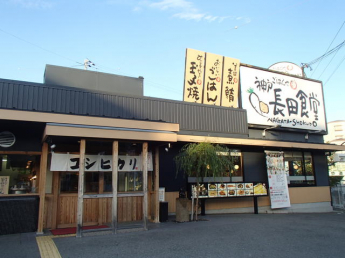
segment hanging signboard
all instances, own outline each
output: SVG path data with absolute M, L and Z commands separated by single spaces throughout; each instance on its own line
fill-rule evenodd
M 69 154 L 60 154 L 52 153 L 51 165 L 50 170 L 53 171 L 72 171 L 79 172 L 79 163 L 80 162 L 79 155 Z M 85 172 L 98 172 L 112 171 L 112 155 L 85 155 Z M 135 171 L 142 171 L 142 155 L 135 156 L 119 155 L 118 160 L 118 171 L 128 172 Z M 148 170 L 153 171 L 152 153 L 150 151 L 148 154 Z
M 279 74 L 272 72 L 241 66 L 240 69 L 241 89 L 242 103 L 243 108 L 247 110 L 248 124 L 267 125 L 273 126 L 278 125 L 285 127 L 321 131 L 326 130 L 325 108 L 324 107 L 322 83 Z
M 222 80 L 223 66 L 223 57 L 219 55 L 208 53 L 206 53 L 205 77 L 204 87 L 203 102 L 204 104 L 221 106 L 220 105 L 221 99 Z
M 284 163 L 284 159 L 283 152 L 278 152 L 266 151 L 266 158 L 268 178 L 269 185 L 270 191 L 271 208 L 273 209 L 282 208 L 286 208 L 291 206 L 289 196 L 287 177 L 285 170 Z
M 224 57 L 223 66 L 222 92 L 221 97 L 222 95 L 221 102 L 221 106 L 237 108 L 239 107 L 239 103 L 238 99 L 239 93 L 239 73 L 240 61 L 237 59 L 232 58 L 228 57 Z
M 187 49 L 186 52 L 185 74 L 184 85 L 184 93 L 183 100 L 187 102 L 202 103 L 203 99 L 204 73 L 205 67 L 205 52 L 200 51 L 191 49 Z

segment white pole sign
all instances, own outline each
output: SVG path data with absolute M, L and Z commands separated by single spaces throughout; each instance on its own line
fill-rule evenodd
M 282 152 L 276 152 L 266 151 L 266 156 L 267 168 L 269 187 L 270 191 L 271 209 L 290 207 L 289 191 L 288 190 L 287 178 L 284 165 L 284 158 Z
M 285 75 L 281 75 L 276 73 L 242 66 L 240 69 L 241 89 L 242 103 L 243 108 L 247 110 L 248 124 L 267 125 L 279 125 L 283 127 L 311 130 L 326 130 L 326 124 L 322 85 L 321 82 L 317 82 L 293 77 Z

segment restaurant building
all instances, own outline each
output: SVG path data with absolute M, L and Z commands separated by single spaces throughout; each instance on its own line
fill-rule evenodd
M 344 146 L 324 144 L 322 135 L 327 134 L 321 82 L 306 79 L 241 64 L 241 73 L 256 72 L 254 78 L 268 73 L 276 78 L 291 79 L 303 84 L 316 83 L 319 99 L 317 124 L 311 129 L 298 119 L 290 124 L 277 116 L 253 124 L 253 112 L 272 112 L 267 106 L 275 106 L 274 101 L 265 100 L 258 87 L 250 91 L 245 90 L 256 86 L 255 81 L 250 85 L 250 73 L 241 79 L 238 107 L 229 107 L 147 97 L 143 96 L 143 77 L 134 78 L 54 66 L 46 66 L 45 84 L 0 79 L 0 211 L 1 217 L 0 234 L 7 234 L 34 231 L 41 233 L 46 229 L 77 227 L 77 237 L 86 231 L 82 226 L 94 226 L 115 232 L 125 228 L 140 227 L 147 229 L 148 221 L 159 222 L 159 189 L 164 189 L 169 214 L 175 214 L 176 200 L 182 187 L 189 192 L 194 179 L 177 172 L 174 158 L 186 143 L 207 141 L 227 145 L 235 165 L 226 177 L 213 180 L 204 178 L 206 186 L 225 184 L 239 187 L 242 183 L 254 191 L 246 193 L 236 190 L 237 194 L 230 196 L 230 187 L 225 195 L 210 195 L 204 195 L 205 213 L 254 213 L 254 202 L 260 213 L 287 212 L 325 212 L 332 211 L 328 176 L 327 155 L 329 151 L 344 150 Z M 272 179 L 278 168 L 286 172 L 288 205 L 272 206 L 276 183 Z M 266 191 L 255 195 L 255 186 L 265 186 Z M 283 167 L 274 168 L 276 162 L 283 162 Z M 270 91 L 277 94 L 274 84 Z M 256 98 L 258 105 L 252 104 Z

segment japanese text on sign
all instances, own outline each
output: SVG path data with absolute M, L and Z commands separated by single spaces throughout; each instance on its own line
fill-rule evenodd
M 324 105 L 322 87 L 321 83 L 308 80 L 291 77 L 274 73 L 246 67 L 241 67 L 241 83 L 243 108 L 247 109 L 248 119 L 248 123 L 254 124 L 271 125 L 278 125 L 295 128 L 313 130 L 326 130 Z

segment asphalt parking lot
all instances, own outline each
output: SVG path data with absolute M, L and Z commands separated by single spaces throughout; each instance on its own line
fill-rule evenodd
M 315 214 L 242 214 L 210 215 L 202 217 L 203 221 L 193 222 L 177 223 L 172 220 L 158 224 L 149 224 L 149 231 L 139 231 L 115 234 L 90 234 L 81 238 L 71 237 L 59 237 L 51 239 L 57 248 L 58 252 L 63 258 L 120 257 L 192 257 L 300 257 L 345 257 L 345 215 L 343 211 L 329 213 Z M 1 257 L 41 257 L 34 233 L 0 236 Z

